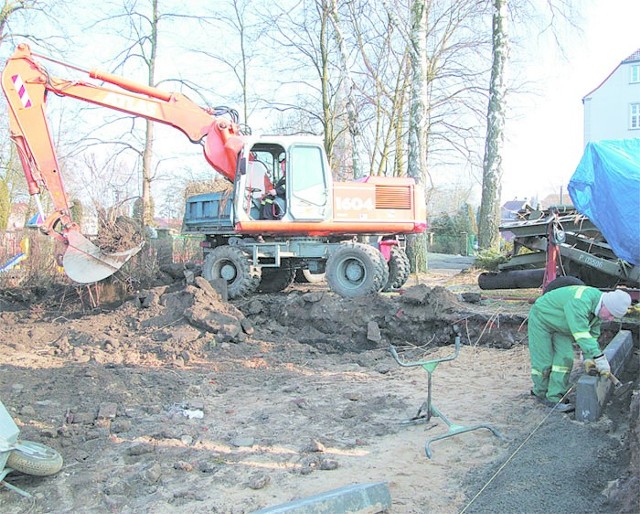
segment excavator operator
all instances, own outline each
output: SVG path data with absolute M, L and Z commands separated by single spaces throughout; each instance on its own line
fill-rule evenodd
M 280 160 L 281 176 L 272 188 L 267 191 L 261 201 L 261 219 L 270 220 L 276 220 L 282 218 L 286 210 L 286 183 L 285 164 L 284 160 Z

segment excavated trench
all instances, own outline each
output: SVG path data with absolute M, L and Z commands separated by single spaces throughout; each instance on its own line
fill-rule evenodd
M 325 291 L 297 292 L 260 296 L 233 302 L 256 326 L 262 326 L 275 331 L 280 327 L 287 327 L 288 335 L 321 351 L 329 353 L 358 352 L 389 346 L 436 347 L 453 344 L 455 336 L 454 326 L 460 330 L 462 343 L 495 347 L 508 349 L 526 340 L 526 301 L 512 307 L 511 312 L 497 312 L 494 308 L 480 306 L 477 302 L 479 296 L 471 296 L 473 303 L 466 302 L 461 295 L 454 294 L 442 287 L 429 287 L 420 285 L 409 288 L 401 294 L 383 295 L 373 295 L 352 299 L 344 299 Z

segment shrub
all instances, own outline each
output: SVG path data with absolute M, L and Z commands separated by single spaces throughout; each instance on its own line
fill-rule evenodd
M 481 269 L 489 271 L 497 271 L 500 264 L 504 263 L 509 259 L 504 254 L 496 250 L 482 250 L 477 256 L 475 262 L 475 267 Z

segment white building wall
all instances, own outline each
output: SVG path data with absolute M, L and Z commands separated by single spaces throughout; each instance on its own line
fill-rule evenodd
M 605 139 L 623 139 L 640 137 L 640 129 L 629 129 L 630 117 L 630 103 L 640 103 L 640 82 L 630 83 L 631 75 L 631 66 L 640 64 L 637 62 L 621 64 L 600 86 L 583 99 L 584 115 L 584 144 Z

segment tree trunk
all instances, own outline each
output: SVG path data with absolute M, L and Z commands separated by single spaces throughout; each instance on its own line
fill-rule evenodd
M 492 31 L 493 55 L 487 116 L 487 129 L 483 167 L 483 179 L 478 232 L 479 240 L 479 248 L 483 250 L 499 248 L 500 202 L 503 170 L 502 165 L 502 152 L 504 144 L 504 132 L 506 108 L 506 95 L 505 72 L 508 56 L 508 39 L 505 25 L 508 0 L 493 0 L 493 24 Z
M 427 137 L 426 86 L 426 74 L 427 54 L 426 45 L 427 23 L 427 11 L 425 0 L 413 0 L 411 7 L 411 23 L 409 57 L 411 72 L 411 89 L 408 152 L 408 175 L 416 179 L 418 187 L 426 187 L 424 177 L 427 166 L 427 148 L 426 141 Z M 426 272 L 427 266 L 426 233 L 416 235 L 407 236 L 407 251 L 413 272 Z
M 152 121 L 146 120 L 145 144 L 143 152 L 142 175 L 142 195 L 143 203 L 142 222 L 144 226 L 149 226 L 153 224 L 154 213 L 152 211 L 151 192 L 153 156 L 154 128 Z
M 153 224 L 154 216 L 152 204 L 151 187 L 151 183 L 153 179 L 152 169 L 153 161 L 154 124 L 151 120 L 146 120 L 145 144 L 143 152 L 142 173 L 143 226 L 148 226 Z M 150 54 L 147 62 L 148 66 L 148 83 L 151 87 L 155 85 L 155 69 L 157 53 L 158 31 L 158 0 L 153 0 L 152 5 L 152 17 L 150 41 Z
M 341 27 L 337 10 L 337 5 L 336 0 L 330 0 L 329 6 L 331 19 L 334 28 L 336 41 L 338 46 L 344 79 L 346 94 L 346 104 L 348 123 L 348 131 L 350 135 L 352 156 L 352 172 L 355 179 L 361 178 L 364 174 L 363 173 L 360 155 L 361 151 L 360 134 L 358 116 L 354 100 L 355 87 L 350 68 Z

